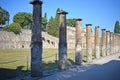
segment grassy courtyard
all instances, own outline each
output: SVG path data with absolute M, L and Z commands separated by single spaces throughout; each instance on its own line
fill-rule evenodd
M 0 80 L 2 79 L 3 80 L 8 78 L 12 78 L 18 76 L 22 76 L 30 74 L 30 50 L 28 49 L 2 49 L 4 50 L 0 50 Z M 58 54 L 58 50 L 56 49 L 43 49 L 43 58 L 42 56 L 43 60 L 42 58 L 43 62 L 43 68 L 44 72 L 46 70 L 50 70 L 56 68 L 57 68 Z M 68 65 L 73 64 L 74 64 L 75 52 L 75 50 L 74 49 L 70 49 L 69 51 L 68 49 Z

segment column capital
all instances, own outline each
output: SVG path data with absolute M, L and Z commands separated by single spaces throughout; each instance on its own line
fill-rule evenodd
M 101 28 L 99 26 L 95 26 L 97 28 Z
M 113 35 L 113 32 L 109 32 L 112 33 Z
M 59 11 L 61 12 L 57 12 L 57 14 L 68 14 L 68 12 L 64 11 Z
M 109 32 L 111 31 L 107 31 L 105 32 Z
M 92 24 L 86 24 L 86 26 L 92 26 Z
M 82 21 L 82 19 L 81 18 L 77 18 L 76 21 Z
M 33 5 L 37 3 L 40 4 L 44 3 L 40 0 L 33 0 L 29 3 L 32 4 L 33 4 Z
M 105 31 L 107 29 L 100 29 Z

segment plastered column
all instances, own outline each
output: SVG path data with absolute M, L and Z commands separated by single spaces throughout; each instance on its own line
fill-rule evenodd
M 92 49 L 91 36 L 91 28 L 92 24 L 86 24 L 86 50 L 87 60 L 88 64 L 90 62 L 92 62 Z
M 97 59 L 100 58 L 100 53 L 99 42 L 100 42 L 99 37 L 99 26 L 96 26 L 95 29 L 95 56 Z
M 109 56 L 110 54 L 110 31 L 106 31 L 106 55 Z
M 106 55 L 106 29 L 102 29 L 102 33 L 101 44 L 102 56 L 103 57 L 107 56 Z
M 82 26 L 81 28 L 82 24 L 82 21 L 81 23 L 82 19 L 76 19 L 76 42 L 75 46 L 76 50 L 75 57 L 75 63 L 78 65 L 82 65 Z

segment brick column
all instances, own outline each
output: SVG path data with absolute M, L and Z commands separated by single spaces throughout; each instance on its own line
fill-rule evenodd
M 102 53 L 102 57 L 105 57 L 106 55 L 106 29 L 102 29 L 102 34 L 101 45 Z
M 91 28 L 92 24 L 86 24 L 86 50 L 87 60 L 88 64 L 90 62 L 92 62 L 92 49 L 91 36 Z
M 36 0 L 34 0 L 29 3 L 33 5 L 33 15 L 32 30 L 31 45 L 31 76 L 34 77 L 42 77 L 42 36 L 41 32 L 42 22 L 42 1 Z
M 106 55 L 109 56 L 110 54 L 110 31 L 106 31 Z
M 79 65 L 82 65 L 82 26 L 81 28 L 82 24 L 81 21 L 83 20 L 81 19 L 77 19 L 76 22 L 76 45 L 75 46 L 76 50 L 75 59 L 75 63 Z
M 95 29 L 95 56 L 97 59 L 100 58 L 100 53 L 99 42 L 100 42 L 99 37 L 99 26 L 96 26 Z
M 58 12 L 58 13 L 60 16 L 59 31 L 59 61 L 58 66 L 60 70 L 65 70 L 67 67 L 67 42 L 66 38 L 67 40 L 66 26 L 66 14 L 68 14 L 68 12 L 62 11 L 63 12 Z

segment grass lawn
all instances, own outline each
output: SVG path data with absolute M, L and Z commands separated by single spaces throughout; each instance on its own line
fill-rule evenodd
M 30 50 L 28 49 L 2 49 L 4 50 L 0 50 L 0 80 L 4 80 L 8 78 L 11 78 L 19 76 L 24 76 L 30 74 Z M 43 60 L 42 58 L 43 62 L 43 71 L 47 70 L 51 70 L 52 69 L 57 68 L 58 56 L 58 50 L 56 49 L 43 49 L 43 58 L 42 56 Z M 75 55 L 75 51 L 74 49 L 70 49 L 69 51 L 68 49 L 68 63 L 69 65 L 74 63 Z

